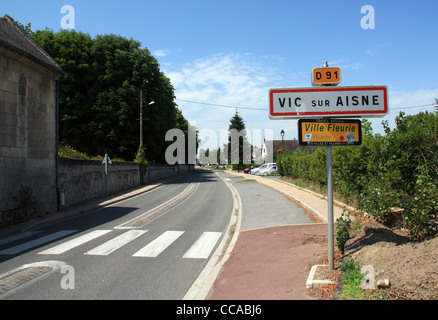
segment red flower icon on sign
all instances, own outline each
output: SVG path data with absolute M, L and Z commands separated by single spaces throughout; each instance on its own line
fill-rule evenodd
M 344 139 L 344 136 L 340 136 L 339 140 L 342 141 L 344 141 L 345 137 Z

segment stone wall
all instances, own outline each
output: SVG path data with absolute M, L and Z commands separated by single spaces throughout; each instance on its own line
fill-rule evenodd
M 21 55 L 0 46 L 0 224 L 12 220 L 25 220 L 31 216 L 55 210 L 57 206 L 56 185 L 56 92 L 58 74 Z
M 105 175 L 105 166 L 102 161 L 88 160 L 78 160 L 61 158 L 59 165 L 59 186 L 60 204 L 64 207 L 68 207 L 82 202 L 88 200 L 102 197 L 106 195 L 118 192 L 138 186 L 142 183 L 147 183 L 166 178 L 194 171 L 194 167 L 187 165 L 174 166 L 162 165 L 149 166 L 144 172 L 143 181 L 141 181 L 140 164 L 133 162 L 117 162 L 113 161 L 108 167 L 107 175 Z
M 131 162 L 114 162 L 108 166 L 108 172 L 106 176 L 105 171 L 105 165 L 102 164 L 102 161 L 86 160 L 79 160 L 60 158 L 59 173 L 59 188 L 61 204 L 65 208 L 82 202 L 88 200 L 100 197 L 136 186 L 140 185 L 139 164 Z

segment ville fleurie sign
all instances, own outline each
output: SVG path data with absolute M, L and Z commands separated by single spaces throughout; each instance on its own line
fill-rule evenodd
M 386 86 L 359 86 L 355 87 L 329 87 L 307 88 L 277 89 L 271 89 L 269 92 L 269 101 L 270 103 L 269 116 L 270 120 L 279 119 L 323 118 L 353 117 L 358 118 L 383 117 L 388 113 L 388 95 Z
M 362 143 L 361 128 L 361 124 L 360 120 L 334 119 L 301 119 L 298 121 L 299 141 L 299 145 L 314 146 L 318 146 L 359 145 Z

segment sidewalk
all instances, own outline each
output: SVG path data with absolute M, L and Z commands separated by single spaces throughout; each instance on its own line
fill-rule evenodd
M 281 180 L 252 175 L 248 175 L 248 179 L 253 179 L 260 183 L 273 189 L 291 198 L 305 208 L 325 222 L 327 222 L 328 210 L 328 205 L 326 197 L 305 189 L 296 186 L 290 183 Z M 334 204 L 334 222 L 342 215 L 344 206 L 336 201 Z M 242 175 L 244 174 L 226 170 L 226 173 L 237 175 Z
M 307 295 L 306 283 L 308 279 L 311 266 L 317 261 L 318 257 L 327 252 L 327 236 L 328 232 L 327 215 L 327 199 L 317 194 L 276 179 L 244 174 L 226 170 L 226 174 L 237 176 L 243 176 L 247 179 L 251 179 L 276 191 L 291 199 L 320 219 L 322 223 L 274 226 L 250 230 L 237 230 L 239 234 L 233 249 L 218 275 L 205 299 L 212 300 L 312 300 L 317 299 Z M 343 207 L 339 204 L 334 205 L 334 221 L 342 215 Z

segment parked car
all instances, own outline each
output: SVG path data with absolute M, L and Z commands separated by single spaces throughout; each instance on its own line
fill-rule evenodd
M 261 175 L 266 176 L 271 175 L 277 173 L 277 169 L 276 165 L 272 166 L 271 167 L 260 170 L 257 173 L 257 175 Z
M 249 174 L 254 175 L 255 175 L 258 170 L 265 168 L 265 167 L 264 163 L 263 165 L 258 166 L 254 168 L 249 171 Z
M 251 170 L 259 167 L 257 164 L 256 166 L 252 166 L 248 168 L 244 169 L 244 173 L 249 174 L 249 173 Z
M 264 170 L 272 167 L 272 166 L 276 165 L 276 163 L 266 163 L 262 165 L 257 168 L 251 170 L 250 173 L 250 174 L 257 175 L 261 175 L 258 173 L 262 170 Z

